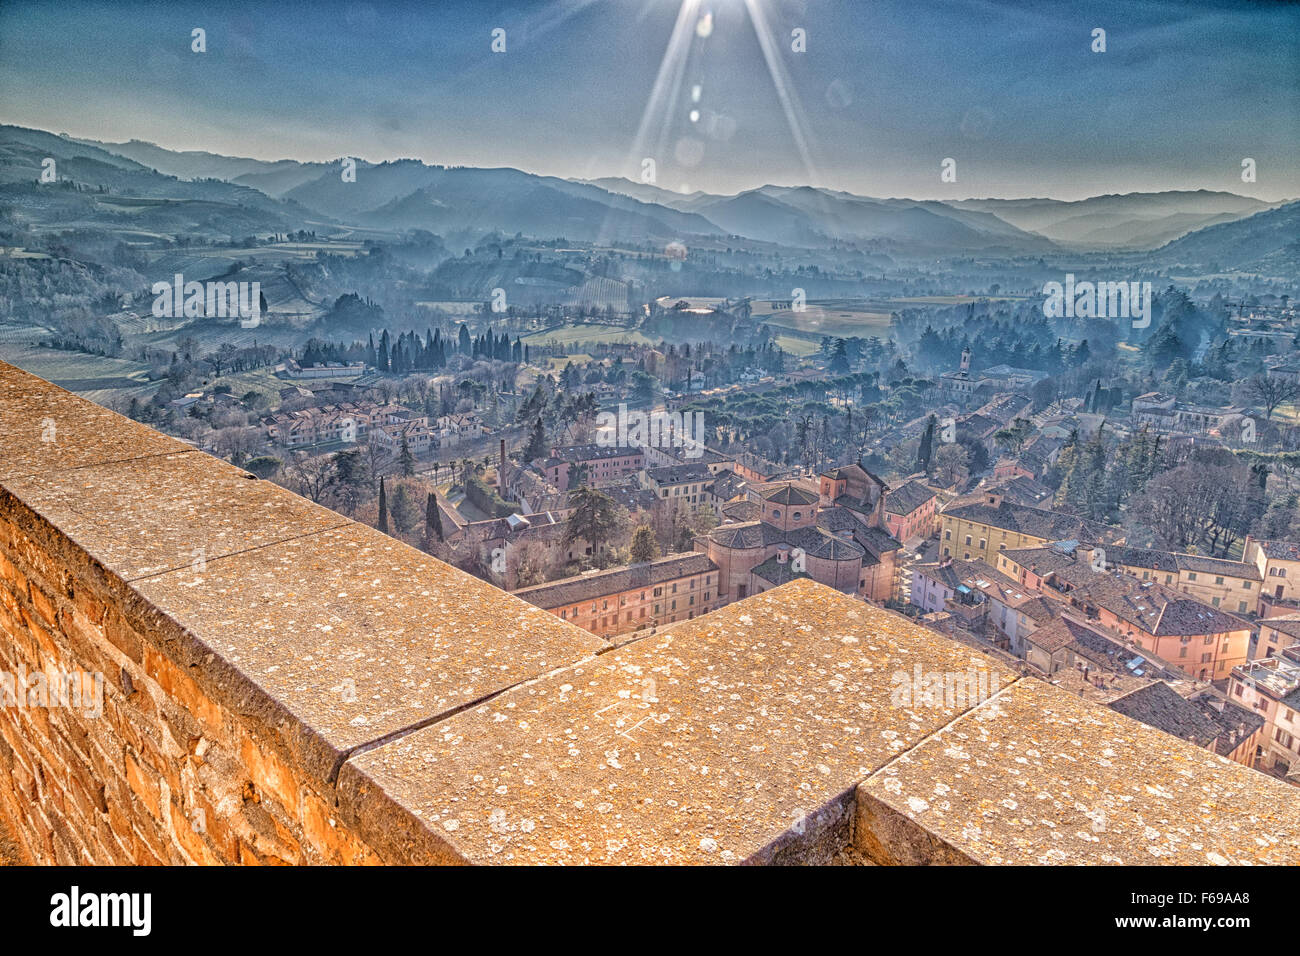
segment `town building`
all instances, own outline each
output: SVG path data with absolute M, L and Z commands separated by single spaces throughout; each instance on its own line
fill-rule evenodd
M 946 611 L 962 619 L 970 630 L 1022 659 L 1027 655 L 1026 637 L 1058 616 L 1063 604 L 1029 589 L 983 562 L 946 559 L 942 562 L 913 566 L 911 602 L 928 612 Z
M 759 512 L 755 520 L 725 523 L 696 539 L 696 548 L 708 554 L 721 571 L 720 590 L 727 600 L 741 599 L 802 574 L 845 593 L 882 603 L 895 597 L 899 587 L 896 553 L 902 546 L 884 528 L 885 484 L 860 466 L 854 464 L 822 476 L 821 493 L 799 482 L 751 483 L 746 491 Z
M 1251 630 L 1247 622 L 1161 584 L 1138 581 L 1124 574 L 1092 572 L 1096 579 L 1069 592 L 1069 601 L 1105 626 L 1126 636 L 1143 648 L 1195 679 L 1212 682 L 1228 680 L 1233 668 L 1247 662 Z
M 1253 564 L 1258 570 L 1262 578 L 1261 604 L 1258 610 L 1261 615 L 1268 616 L 1268 607 L 1285 602 L 1294 604 L 1300 600 L 1300 543 L 1274 540 L 1260 540 L 1247 536 L 1243 546 L 1243 561 Z
M 1260 737 L 1258 767 L 1300 783 L 1300 712 L 1300 655 L 1293 646 L 1282 656 L 1253 661 L 1235 668 L 1231 675 L 1228 694 L 1230 699 L 1262 716 L 1266 722 Z
M 1132 399 L 1131 414 L 1132 427 L 1136 429 L 1146 427 L 1153 431 L 1166 434 L 1178 432 L 1195 434 L 1220 433 L 1229 422 L 1240 419 L 1244 411 L 1241 407 L 1220 407 L 1202 406 L 1179 402 L 1172 396 L 1156 392 L 1150 392 Z
M 661 500 L 685 506 L 695 510 L 704 505 L 716 503 L 710 489 L 714 482 L 714 473 L 702 462 L 646 468 L 640 474 L 641 485 Z
M 999 492 L 984 493 L 982 501 L 970 502 L 958 498 L 941 512 L 941 555 L 966 560 L 981 560 L 996 567 L 998 551 L 1039 547 L 1056 541 L 1069 540 L 1114 544 L 1123 541 L 1122 530 L 1063 513 L 1010 503 Z
M 1197 692 L 1186 698 L 1164 681 L 1153 681 L 1111 701 L 1108 705 L 1112 710 L 1205 748 L 1218 755 L 1247 767 L 1254 767 L 1260 745 L 1265 735 L 1265 720 L 1259 714 L 1224 697 L 1212 690 Z
M 602 637 L 609 638 L 640 629 L 659 627 L 706 613 L 727 602 L 719 597 L 717 585 L 720 570 L 704 554 L 692 552 L 667 556 L 650 562 L 601 571 L 595 571 L 515 591 L 516 596 L 561 618 Z
M 582 445 L 553 448 L 551 457 L 532 462 L 547 481 L 561 492 L 569 491 L 577 474 L 584 474 L 586 485 L 597 486 L 603 482 L 617 481 L 637 475 L 645 465 L 644 450 L 639 447 L 586 444 Z
M 916 480 L 911 480 L 888 492 L 883 516 L 885 529 L 897 540 L 906 544 L 921 538 L 928 538 L 938 531 L 938 512 L 939 498 L 935 490 Z
M 1255 564 L 1206 557 L 1186 553 L 1116 546 L 1105 547 L 1081 545 L 1079 550 L 1087 564 L 1104 560 L 1105 567 L 1119 570 L 1141 581 L 1154 581 L 1190 595 L 1215 607 L 1237 614 L 1246 614 L 1255 612 L 1262 580 L 1260 571 Z

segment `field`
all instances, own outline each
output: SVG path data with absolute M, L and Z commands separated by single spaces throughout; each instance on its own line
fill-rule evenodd
M 469 301 L 418 301 L 414 304 L 420 308 L 435 310 L 440 310 L 452 315 L 474 316 L 482 303 Z
M 1003 301 L 1016 301 L 1027 297 L 1021 296 L 984 296 L 950 295 L 942 296 L 900 297 L 888 301 L 902 306 L 915 305 L 957 305 L 980 301 L 998 302 Z
M 576 366 L 580 366 L 594 360 L 592 356 L 584 354 L 573 354 L 564 356 L 551 356 L 546 358 L 551 372 L 561 372 L 565 366 L 572 362 Z
M 809 302 L 801 312 L 788 309 L 771 312 L 760 318 L 756 311 L 754 317 L 775 327 L 783 327 L 821 335 L 871 337 L 887 338 L 890 330 L 890 313 L 856 306 L 831 306 Z
M 523 343 L 530 345 L 544 345 L 555 344 L 566 345 L 591 342 L 629 343 L 647 345 L 653 345 L 657 343 L 638 331 L 619 326 L 590 324 L 568 325 L 528 335 L 522 338 Z
M 234 396 L 241 397 L 249 391 L 257 391 L 265 394 L 270 401 L 272 408 L 280 403 L 279 390 L 288 386 L 300 383 L 285 379 L 277 378 L 272 367 L 264 367 L 258 369 L 224 375 L 209 381 L 213 387 L 223 384 L 229 385 Z
M 146 376 L 148 366 L 131 360 L 96 356 L 77 352 L 41 348 L 0 341 L 0 358 L 29 372 L 97 403 L 104 404 L 134 397 L 147 400 L 159 386 L 158 382 L 149 383 Z
M 802 357 L 816 353 L 819 349 L 819 345 L 811 340 L 787 335 L 777 335 L 774 341 L 782 350 L 795 356 Z
M 809 300 L 802 311 L 797 312 L 790 308 L 774 308 L 772 301 L 758 300 L 751 303 L 751 315 L 757 321 L 765 322 L 775 327 L 832 336 L 878 337 L 884 339 L 889 338 L 891 313 L 908 307 L 958 305 L 985 299 L 989 301 L 1008 301 L 1021 297 L 976 297 L 964 295 L 925 296 L 872 300 L 855 299 Z M 793 341 L 793 336 L 780 336 Z

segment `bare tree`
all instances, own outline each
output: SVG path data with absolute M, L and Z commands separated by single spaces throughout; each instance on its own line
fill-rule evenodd
M 314 457 L 300 453 L 286 470 L 292 490 L 317 503 L 321 502 L 331 484 L 334 473 L 334 466 L 331 456 L 318 456 Z
M 1154 533 L 1159 545 L 1181 551 L 1203 546 L 1212 554 L 1225 555 L 1263 512 L 1266 503 L 1262 491 L 1247 469 L 1239 465 L 1214 465 L 1197 462 L 1179 466 L 1152 478 L 1130 506 L 1130 519 Z
M 373 429 L 368 435 L 363 447 L 372 480 L 377 483 L 379 475 L 383 474 L 383 469 L 389 465 L 394 457 L 391 451 L 379 441 Z
M 954 442 L 941 445 L 934 457 L 936 475 L 946 488 L 965 478 L 969 454 L 963 445 Z
M 1288 403 L 1300 396 L 1300 383 L 1265 373 L 1254 377 L 1248 382 L 1248 392 L 1265 410 L 1265 418 L 1269 419 L 1274 411 L 1279 405 Z

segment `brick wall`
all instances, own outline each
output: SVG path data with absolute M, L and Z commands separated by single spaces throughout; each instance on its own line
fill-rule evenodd
M 0 527 L 0 668 L 12 674 L 42 671 L 85 671 L 104 676 L 102 715 L 92 699 L 88 707 L 0 707 L 0 805 L 16 831 L 19 852 L 28 863 L 380 863 L 374 851 L 338 820 L 331 784 L 296 766 L 257 719 L 215 699 L 197 680 L 205 661 L 168 626 L 114 585 L 54 530 L 6 499 Z

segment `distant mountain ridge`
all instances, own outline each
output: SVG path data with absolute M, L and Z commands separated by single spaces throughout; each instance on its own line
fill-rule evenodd
M 1064 245 L 1082 249 L 1152 249 L 1195 230 L 1223 222 L 1237 220 L 1280 205 L 1221 191 L 1198 190 L 1151 193 L 1109 194 L 1072 201 L 1048 199 L 979 199 L 948 201 L 951 206 L 988 212 L 1018 227 L 1044 236 Z
M 1236 221 L 1210 226 L 1168 243 L 1154 253 L 1154 258 L 1171 266 L 1186 265 L 1207 269 L 1216 266 L 1220 269 L 1252 270 L 1267 275 L 1294 275 L 1300 268 L 1300 201 L 1295 201 Z
M 239 235 L 299 228 L 319 215 L 294 203 L 275 199 L 253 188 L 219 179 L 184 180 L 92 144 L 38 130 L 5 125 L 0 127 L 0 204 L 9 201 L 46 219 L 51 225 L 109 225 L 120 230 L 127 209 L 136 217 L 130 226 L 148 232 L 191 232 L 198 235 Z M 53 190 L 37 185 L 47 160 L 54 160 L 54 171 L 60 181 L 70 181 L 105 187 L 109 193 Z M 214 219 L 220 218 L 221 229 L 214 229 Z
M 1209 261 L 1229 261 L 1211 254 L 1213 243 L 1224 240 L 1243 255 L 1271 256 L 1284 247 L 1269 219 L 1178 246 L 1206 230 L 1252 222 L 1259 214 L 1288 207 L 1226 192 L 1202 190 L 1098 196 L 1083 200 L 1025 199 L 920 200 L 875 198 L 807 186 L 762 186 L 725 197 L 697 191 L 687 195 L 624 179 L 572 180 L 504 168 L 444 167 L 406 158 L 375 164 L 356 160 L 356 181 L 343 181 L 341 162 L 267 161 L 200 151 L 176 151 L 138 140 L 104 143 L 11 126 L 0 127 L 0 183 L 34 183 L 42 155 L 58 156 L 61 173 L 133 195 L 171 199 L 174 207 L 154 214 L 157 229 L 192 216 L 208 231 L 221 228 L 219 216 L 175 208 L 180 201 L 221 203 L 233 207 L 231 229 L 285 228 L 308 220 L 382 231 L 423 229 L 443 235 L 513 233 L 591 241 L 672 241 L 735 236 L 776 245 L 815 248 L 839 241 L 870 243 L 876 252 L 924 257 L 972 254 L 1007 257 L 1069 252 L 1146 251 L 1162 258 L 1193 253 Z

